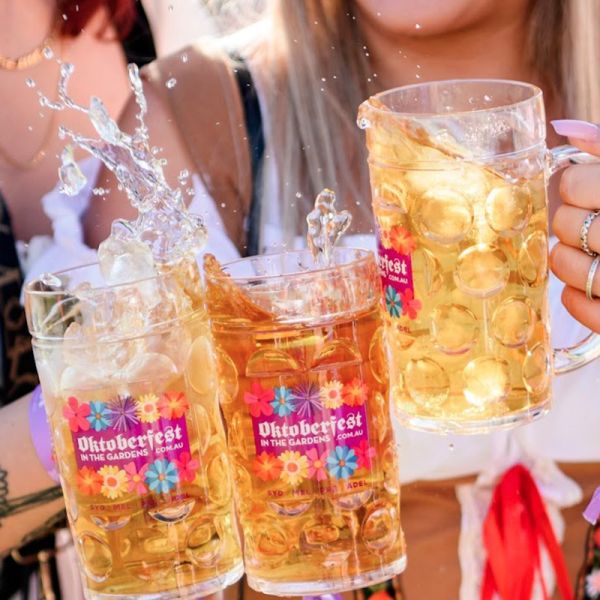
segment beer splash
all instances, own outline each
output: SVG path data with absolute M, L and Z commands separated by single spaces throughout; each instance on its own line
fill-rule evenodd
M 187 210 L 181 189 L 168 186 L 163 169 L 167 160 L 158 156 L 160 149 L 151 146 L 145 119 L 148 110 L 138 67 L 132 63 L 128 68 L 128 77 L 138 110 L 136 117 L 138 124 L 132 135 L 123 132 L 109 114 L 102 100 L 92 96 L 89 108 L 76 103 L 69 95 L 67 87 L 75 69 L 72 64 L 62 63 L 60 69 L 57 101 L 51 101 L 40 93 L 41 104 L 55 110 L 77 110 L 87 115 L 99 137 L 95 138 L 82 136 L 65 127 L 59 128 L 59 134 L 101 161 L 115 176 L 121 189 L 125 191 L 132 207 L 137 210 L 137 217 L 130 221 L 122 219 L 116 220 L 113 224 L 110 237 L 99 247 L 99 259 L 102 264 L 106 255 L 127 250 L 141 254 L 143 245 L 150 250 L 151 256 L 141 263 L 153 262 L 159 265 L 171 265 L 194 255 L 206 244 L 207 232 L 200 216 L 191 214 Z M 68 145 L 62 153 L 59 174 L 63 192 L 72 196 L 80 192 L 86 183 L 86 178 L 75 161 L 72 145 Z M 145 269 L 140 272 L 133 268 L 129 279 L 149 275 Z M 98 194 L 105 191 L 98 187 Z M 141 262 L 133 261 L 132 267 Z
M 336 197 L 334 191 L 326 188 L 317 195 L 313 210 L 307 215 L 306 220 L 308 225 L 307 238 L 308 247 L 316 264 L 322 267 L 329 267 L 331 264 L 333 248 L 342 235 L 346 232 L 352 222 L 352 214 L 346 210 L 338 212 L 335 208 Z

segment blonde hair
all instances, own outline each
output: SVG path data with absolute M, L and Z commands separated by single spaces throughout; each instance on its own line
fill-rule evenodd
M 565 24 L 565 30 L 563 62 L 563 86 L 562 90 L 565 101 L 566 116 L 587 120 L 598 123 L 600 119 L 600 3 L 596 0 L 568 0 Z
M 368 51 L 363 42 L 352 0 L 272 0 L 267 44 L 263 38 L 251 52 L 264 68 L 256 70 L 258 76 L 267 79 L 262 82 L 270 123 L 275 124 L 270 140 L 279 175 L 277 193 L 281 209 L 284 234 L 288 241 L 303 229 L 303 216 L 317 193 L 326 186 L 337 191 L 343 205 L 354 213 L 356 230 L 364 232 L 370 227 L 368 176 L 362 135 L 355 123 L 357 106 L 378 88 L 376 76 L 370 71 Z M 552 97 L 556 99 L 566 116 L 600 121 L 600 79 L 597 66 L 600 62 L 600 2 L 596 0 L 535 0 L 531 7 L 529 18 L 528 60 Z

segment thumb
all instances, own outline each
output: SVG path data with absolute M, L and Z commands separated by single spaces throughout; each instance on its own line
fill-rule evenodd
M 583 120 L 564 119 L 551 121 L 551 124 L 557 134 L 564 136 L 569 138 L 569 142 L 581 150 L 596 156 L 600 156 L 600 126 Z

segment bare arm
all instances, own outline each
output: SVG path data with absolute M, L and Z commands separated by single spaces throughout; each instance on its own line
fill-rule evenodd
M 25 542 L 30 534 L 44 525 L 50 519 L 64 508 L 64 503 L 57 485 L 48 475 L 38 459 L 30 436 L 28 414 L 30 394 L 0 409 L 0 516 L 8 507 L 9 515 L 0 519 L 0 556 Z M 25 503 L 21 511 L 13 512 L 10 507 Z

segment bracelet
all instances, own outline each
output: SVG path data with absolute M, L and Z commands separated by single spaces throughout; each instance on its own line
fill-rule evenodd
M 46 471 L 53 481 L 59 482 L 59 476 L 53 456 L 53 447 L 49 424 L 43 400 L 41 388 L 38 384 L 32 393 L 29 410 L 30 434 L 38 458 Z

